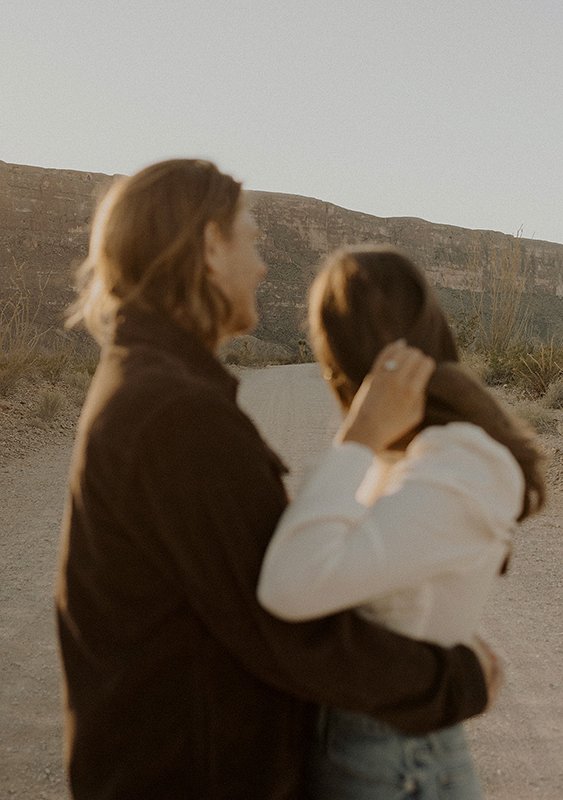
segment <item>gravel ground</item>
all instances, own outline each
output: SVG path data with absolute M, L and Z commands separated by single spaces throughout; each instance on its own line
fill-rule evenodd
M 58 415 L 48 424 L 36 418 L 37 400 L 43 387 L 25 385 L 12 398 L 0 400 L 0 531 L 0 631 L 3 644 L 0 654 L 0 797 L 54 800 L 66 799 L 62 760 L 59 668 L 52 605 L 58 535 L 77 408 L 75 400 L 63 403 Z M 563 797 L 563 694 L 562 690 L 563 606 L 561 602 L 563 505 L 561 436 L 541 437 L 553 460 L 550 467 L 551 497 L 546 510 L 521 528 L 516 537 L 512 567 L 508 576 L 500 581 L 484 621 L 483 632 L 506 661 L 506 686 L 494 711 L 469 723 L 468 730 L 488 800 L 552 800 Z M 306 469 L 329 441 L 338 423 L 338 412 L 313 364 L 241 371 L 241 402 L 293 470 L 287 486 L 293 492 Z

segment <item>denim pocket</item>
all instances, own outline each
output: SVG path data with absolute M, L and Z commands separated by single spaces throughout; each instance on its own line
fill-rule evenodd
M 311 763 L 312 800 L 407 800 L 415 797 L 419 800 L 482 800 L 482 795 L 462 726 L 456 726 L 427 736 L 417 737 L 404 736 L 365 715 L 332 709 L 323 711 L 315 755 Z
M 347 774 L 356 776 L 360 781 L 402 789 L 404 781 L 401 764 L 402 760 L 400 737 L 386 726 L 367 716 L 332 709 L 328 714 L 324 744 L 324 757 Z
M 437 796 L 438 800 L 483 800 L 483 797 L 479 780 L 471 763 L 463 765 L 459 764 L 440 771 L 437 782 Z
M 437 773 L 437 795 L 440 800 L 482 800 L 483 795 L 472 757 L 461 725 L 457 725 L 451 728 L 440 731 L 430 737 L 436 742 L 436 748 L 439 752 L 439 763 L 440 767 Z

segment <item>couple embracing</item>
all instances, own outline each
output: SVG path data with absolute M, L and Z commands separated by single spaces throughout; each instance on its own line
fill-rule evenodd
M 98 208 L 72 321 L 83 321 L 101 344 L 101 358 L 80 418 L 70 474 L 56 600 L 65 692 L 65 754 L 72 796 L 80 800 L 395 800 L 401 798 L 475 800 L 481 796 L 460 722 L 483 711 L 496 695 L 501 673 L 493 652 L 475 635 L 485 596 L 508 555 L 512 526 L 542 505 L 544 488 L 532 440 L 459 365 L 454 341 L 444 316 L 422 274 L 403 254 L 388 248 L 350 248 L 331 255 L 312 285 L 309 316 L 312 341 L 323 372 L 341 405 L 344 420 L 332 447 L 289 506 L 282 478 L 284 466 L 236 403 L 237 383 L 216 358 L 217 347 L 228 338 L 253 329 L 257 321 L 255 291 L 266 270 L 256 248 L 258 232 L 239 183 L 207 161 L 183 159 L 159 163 L 114 184 Z

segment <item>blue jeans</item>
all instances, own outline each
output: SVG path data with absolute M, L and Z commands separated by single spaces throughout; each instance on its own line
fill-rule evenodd
M 320 713 L 317 736 L 310 762 L 308 780 L 311 800 L 482 800 L 482 794 L 465 738 L 462 726 L 458 725 L 424 736 L 403 735 L 365 715 L 333 709 L 323 709 Z

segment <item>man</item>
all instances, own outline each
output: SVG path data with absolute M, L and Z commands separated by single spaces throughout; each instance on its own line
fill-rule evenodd
M 129 800 L 186 798 L 197 800 L 299 800 L 304 797 L 303 766 L 317 703 L 365 711 L 404 730 L 419 732 L 450 724 L 482 711 L 488 699 L 478 658 L 464 646 L 446 650 L 404 638 L 361 621 L 353 612 L 310 623 L 290 624 L 274 619 L 258 605 L 255 594 L 263 554 L 286 501 L 281 475 L 283 467 L 236 404 L 236 382 L 213 355 L 223 339 L 251 329 L 257 321 L 255 290 L 266 271 L 256 249 L 257 228 L 243 200 L 240 185 L 206 161 L 178 160 L 153 165 L 114 186 L 96 215 L 75 320 L 82 319 L 103 344 L 100 362 L 81 416 L 72 466 L 62 542 L 57 608 L 65 681 L 67 763 L 73 796 L 79 800 Z

